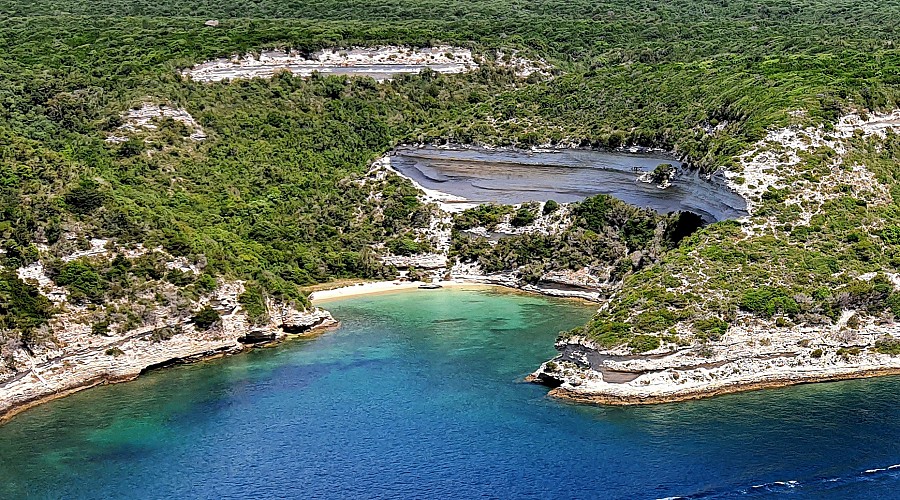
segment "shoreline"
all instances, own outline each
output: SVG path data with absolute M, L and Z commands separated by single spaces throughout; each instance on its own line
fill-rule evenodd
M 235 342 L 222 342 L 207 344 L 208 349 L 200 352 L 189 350 L 183 355 L 154 360 L 152 353 L 147 353 L 143 356 L 147 361 L 124 371 L 110 368 L 108 371 L 90 374 L 91 376 L 78 380 L 77 373 L 72 374 L 75 379 L 67 383 L 57 384 L 55 389 L 25 397 L 0 410 L 0 426 L 23 412 L 46 403 L 95 387 L 128 382 L 136 379 L 147 372 L 164 369 L 177 365 L 201 362 L 239 354 L 258 348 L 272 348 L 289 341 L 315 338 L 340 326 L 340 320 L 316 326 L 305 332 L 297 334 L 286 333 L 272 340 L 253 344 L 242 344 Z M 418 290 L 426 282 L 393 281 L 365 282 L 337 287 L 333 289 L 319 290 L 310 294 L 310 300 L 315 306 L 333 301 L 370 295 L 388 294 L 393 292 Z M 537 291 L 529 290 L 497 283 L 466 278 L 434 282 L 443 288 L 500 289 L 531 295 L 553 295 Z M 14 390 L 10 385 L 21 382 L 21 378 L 0 384 L 0 392 Z M 44 383 L 43 387 L 51 388 Z
M 354 285 L 347 285 L 325 290 L 320 290 L 310 293 L 309 300 L 315 305 L 321 305 L 332 301 L 370 295 L 388 294 L 394 292 L 419 290 L 421 285 L 437 284 L 440 288 L 501 289 L 531 295 L 582 301 L 588 304 L 596 304 L 596 300 L 585 294 L 575 293 L 550 287 L 542 287 L 527 285 L 517 285 L 487 276 L 458 278 L 449 280 L 434 281 L 430 283 L 419 281 L 410 282 L 397 280 L 370 282 L 360 282 Z
M 548 392 L 549 396 L 579 404 L 618 406 L 644 406 L 706 399 L 731 394 L 781 388 L 800 385 L 834 382 L 900 375 L 900 367 L 886 367 L 884 368 L 867 368 L 828 375 L 803 376 L 795 378 L 775 378 L 768 380 L 742 383 L 738 382 L 706 389 L 698 389 L 678 394 L 652 395 L 620 395 L 584 392 L 560 387 L 553 388 Z M 525 378 L 526 382 L 546 385 L 531 375 Z
M 0 411 L 0 427 L 18 415 L 31 409 L 52 401 L 66 397 L 79 392 L 100 386 L 110 385 L 132 381 L 149 372 L 169 368 L 173 366 L 197 363 L 217 359 L 250 351 L 254 349 L 272 347 L 287 341 L 317 337 L 328 331 L 340 327 L 340 321 L 335 323 L 316 326 L 301 334 L 288 334 L 271 341 L 254 344 L 243 344 L 227 345 L 202 352 L 188 354 L 167 359 L 160 362 L 148 364 L 135 373 L 129 373 L 118 375 L 111 373 L 105 373 L 81 380 L 68 386 L 49 392 L 21 400 Z M 5 387 L 1 384 L 0 389 Z
M 309 295 L 310 303 L 319 304 L 331 301 L 369 295 L 387 294 L 396 291 L 407 291 L 419 289 L 420 286 L 430 284 L 422 281 L 408 281 L 393 280 L 389 281 L 362 282 L 352 285 L 345 285 L 331 289 L 315 291 Z M 494 285 L 473 280 L 443 280 L 430 283 L 438 285 L 442 288 L 479 287 L 490 287 Z

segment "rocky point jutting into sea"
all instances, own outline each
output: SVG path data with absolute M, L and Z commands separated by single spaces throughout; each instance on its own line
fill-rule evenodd
M 698 338 L 691 324 L 678 323 L 650 349 L 640 353 L 625 345 L 609 346 L 574 331 L 560 337 L 556 345 L 559 355 L 541 366 L 528 379 L 554 387 L 550 394 L 576 401 L 609 404 L 644 404 L 686 400 L 734 392 L 803 383 L 868 377 L 900 373 L 900 358 L 896 357 L 900 328 L 893 317 L 870 313 L 863 307 L 846 306 L 835 321 L 816 325 L 797 324 L 783 317 L 763 318 L 740 310 L 719 338 Z M 750 216 L 739 219 L 744 234 L 758 234 L 771 229 L 775 221 L 754 213 L 761 194 L 773 187 L 783 187 L 794 166 L 806 152 L 825 146 L 844 154 L 847 150 L 844 141 L 851 137 L 878 137 L 900 128 L 900 110 L 888 115 L 844 116 L 829 133 L 821 129 L 787 129 L 774 131 L 753 150 L 742 156 L 741 170 L 725 172 L 733 188 L 748 200 Z M 831 175 L 821 183 L 825 187 L 843 182 L 851 183 L 856 192 L 868 193 L 873 205 L 890 203 L 885 187 L 864 167 L 852 166 L 853 178 L 846 177 L 847 169 L 839 155 L 830 166 Z M 816 192 L 803 192 L 785 201 L 802 209 L 801 219 L 807 222 L 822 211 L 828 198 L 838 196 L 832 191 L 822 189 Z M 900 275 L 873 271 L 855 276 L 858 284 L 880 279 L 894 290 L 900 290 Z M 785 152 L 779 155 L 770 152 L 776 146 Z M 699 258 L 695 265 L 702 270 L 703 262 Z M 613 292 L 610 301 L 619 299 Z M 604 302 L 601 311 L 611 303 Z
M 289 305 L 270 301 L 268 306 L 271 313 L 265 323 L 251 321 L 237 298 L 244 292 L 243 282 L 232 282 L 223 284 L 208 296 L 201 299 L 197 305 L 208 306 L 220 315 L 216 325 L 209 329 L 199 328 L 188 314 L 163 309 L 148 312 L 148 323 L 135 328 L 117 329 L 115 324 L 103 335 L 92 334 L 92 327 L 88 321 L 92 313 L 85 308 L 70 303 L 65 313 L 57 316 L 51 325 L 56 333 L 53 346 L 16 351 L 13 355 L 17 364 L 28 368 L 4 374 L 0 381 L 0 422 L 32 406 L 98 385 L 132 380 L 148 369 L 178 363 L 237 353 L 254 345 L 282 340 L 289 335 L 310 335 L 338 324 L 329 312 L 315 307 L 301 312 Z M 37 264 L 19 271 L 23 278 L 43 283 L 42 293 L 54 294 L 41 266 Z M 66 299 L 64 292 L 56 291 L 54 296 L 61 305 Z

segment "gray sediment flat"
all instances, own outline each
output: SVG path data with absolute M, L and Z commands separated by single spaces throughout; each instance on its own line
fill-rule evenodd
M 525 150 L 508 148 L 494 149 L 473 147 L 447 148 L 426 147 L 398 147 L 391 159 L 391 164 L 396 170 L 427 188 L 466 198 L 472 202 L 513 204 L 535 201 L 575 202 L 598 194 L 607 194 L 633 205 L 652 209 L 661 213 L 688 211 L 698 214 L 707 222 L 738 218 L 747 214 L 745 200 L 726 185 L 724 176 L 719 173 L 707 176 L 686 167 L 672 156 L 659 153 L 632 153 L 578 149 Z M 638 177 L 662 164 L 671 164 L 678 169 L 669 187 L 663 189 L 654 184 L 640 181 Z

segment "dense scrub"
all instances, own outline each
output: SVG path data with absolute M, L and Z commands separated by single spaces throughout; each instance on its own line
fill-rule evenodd
M 516 272 L 527 282 L 538 282 L 545 274 L 555 271 L 576 271 L 586 268 L 592 269 L 593 274 L 607 277 L 609 281 L 616 282 L 632 272 L 655 262 L 662 255 L 700 227 L 701 219 L 693 213 L 675 213 L 663 216 L 651 210 L 634 207 L 608 195 L 598 195 L 573 205 L 570 225 L 562 224 L 556 229 L 503 237 L 493 245 L 487 239 L 463 231 L 475 227 L 482 227 L 490 231 L 500 222 L 508 220 L 511 226 L 517 227 L 517 220 L 526 219 L 528 224 L 534 222 L 539 207 L 525 205 L 514 211 L 512 207 L 497 205 L 484 205 L 464 211 L 455 217 L 452 237 L 451 256 L 461 261 L 478 263 L 482 270 L 487 273 Z
M 606 2 L 336 2 L 298 3 L 281 0 L 204 2 L 116 0 L 98 7 L 84 0 L 11 0 L 0 6 L 0 227 L 4 269 L 14 269 L 38 259 L 36 244 L 46 244 L 49 261 L 84 246 L 88 237 L 110 238 L 116 245 L 138 242 L 205 265 L 206 276 L 246 279 L 260 295 L 246 298 L 249 306 L 270 295 L 301 299 L 297 286 L 342 277 L 393 275 L 378 260 L 371 247 L 383 241 L 402 254 L 420 250 L 407 235 L 430 220 L 409 184 L 394 178 L 377 185 L 356 183 L 373 159 L 400 142 L 573 143 L 604 148 L 633 144 L 671 148 L 706 170 L 729 165 L 771 126 L 828 122 L 850 107 L 884 111 L 897 104 L 900 54 L 895 44 L 900 3 L 867 0 Z M 712 311 L 726 320 L 741 306 L 745 292 L 759 284 L 771 285 L 772 296 L 747 298 L 746 311 L 827 318 L 845 300 L 828 291 L 850 284 L 849 273 L 831 279 L 835 267 L 893 269 L 900 224 L 892 207 L 866 211 L 852 192 L 831 202 L 833 209 L 807 226 L 794 226 L 775 192 L 762 209 L 786 220 L 775 235 L 740 241 L 737 227 L 726 223 L 709 227 L 669 252 L 677 227 L 649 213 L 616 219 L 594 200 L 583 204 L 576 228 L 561 241 L 522 238 L 502 242 L 503 252 L 457 247 L 459 254 L 498 269 L 520 262 L 570 268 L 601 260 L 615 262 L 626 282 L 619 302 L 590 328 L 598 337 L 611 338 L 661 331 L 682 316 Z M 206 59 L 277 46 L 312 51 L 323 47 L 384 44 L 426 45 L 448 43 L 470 47 L 490 61 L 498 50 L 545 58 L 559 69 L 555 78 L 520 79 L 489 62 L 472 74 L 448 76 L 428 72 L 379 85 L 367 78 L 318 77 L 307 80 L 289 77 L 208 85 L 184 80 L 178 70 Z M 185 108 L 209 134 L 204 142 L 189 141 L 182 124 L 168 119 L 118 145 L 103 140 L 121 125 L 123 112 L 146 101 Z M 51 269 L 78 302 L 101 303 L 123 292 L 111 263 L 78 262 Z M 22 301 L 5 299 L 1 309 L 6 330 L 29 331 L 53 313 L 32 288 L 8 273 L 2 280 Z M 861 143 L 856 152 L 884 180 L 896 175 L 896 145 L 882 151 Z M 697 295 L 671 292 L 675 280 L 714 291 Z M 639 265 L 624 266 L 626 250 L 641 249 L 649 258 Z M 222 18 L 219 28 L 203 28 L 203 18 Z M 635 323 L 626 312 L 636 308 L 648 313 Z M 704 335 L 715 335 L 720 325 L 700 326 Z M 654 344 L 642 336 L 634 345 L 642 350 Z M 881 296 L 863 290 L 850 293 L 853 298 Z M 537 214 L 515 213 L 519 225 Z M 878 226 L 878 234 L 857 229 Z

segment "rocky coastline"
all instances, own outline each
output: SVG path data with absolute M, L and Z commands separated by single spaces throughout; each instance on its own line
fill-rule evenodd
M 781 327 L 747 316 L 740 318 L 743 324 L 731 328 L 722 338 L 712 341 L 698 341 L 683 345 L 668 343 L 650 351 L 637 353 L 626 347 L 605 347 L 590 339 L 578 335 L 559 339 L 556 345 L 559 354 L 525 379 L 551 387 L 550 395 L 577 402 L 616 405 L 642 405 L 691 400 L 733 393 L 801 384 L 900 374 L 900 325 L 875 319 L 859 320 L 856 311 L 844 313 L 836 324 L 817 327 Z
M 556 345 L 559 355 L 543 364 L 527 380 L 553 387 L 550 395 L 578 402 L 629 405 L 681 401 L 743 391 L 823 381 L 900 374 L 900 329 L 892 318 L 877 317 L 847 309 L 832 323 L 812 326 L 740 313 L 717 338 L 696 338 L 689 325 L 677 324 L 663 335 L 645 335 L 656 342 L 645 350 L 628 345 L 599 345 L 596 340 L 578 335 L 563 336 Z M 290 335 L 310 335 L 338 324 L 329 312 L 316 308 L 301 311 L 288 304 L 266 302 L 266 320 L 251 319 L 237 298 L 245 291 L 241 282 L 226 282 L 186 310 L 211 307 L 219 319 L 213 328 L 198 328 L 182 308 L 145 311 L 141 325 L 125 328 L 117 324 L 116 333 L 92 332 L 91 310 L 69 303 L 66 291 L 55 286 L 39 263 L 18 269 L 19 278 L 36 284 L 44 296 L 65 310 L 47 329 L 55 333 L 37 349 L 19 349 L 5 355 L 7 370 L 0 373 L 0 422 L 32 406 L 93 386 L 130 380 L 155 367 L 237 353 L 256 345 L 280 341 Z M 548 272 L 526 281 L 518 272 L 485 273 L 476 262 L 464 263 L 450 257 L 451 237 L 455 214 L 474 205 L 467 200 L 424 188 L 412 181 L 422 191 L 421 200 L 433 208 L 431 222 L 417 237 L 429 243 L 431 251 L 412 255 L 394 255 L 382 245 L 374 246 L 384 265 L 399 269 L 398 280 L 371 284 L 367 290 L 351 290 L 347 296 L 415 287 L 422 283 L 495 285 L 544 295 L 582 299 L 600 303 L 601 309 L 614 299 L 619 284 L 603 266 Z M 489 231 L 483 227 L 469 229 L 473 234 L 500 238 L 524 234 L 553 235 L 573 224 L 569 205 L 563 204 L 548 214 L 539 205 L 534 221 L 514 228 L 508 215 Z M 745 233 L 756 233 L 767 225 L 752 217 L 756 192 L 751 192 L 730 172 L 724 172 L 730 188 L 747 200 L 751 215 L 738 220 Z M 844 136 L 857 129 L 874 135 L 894 126 L 896 114 L 860 122 L 845 118 L 837 125 Z M 376 161 L 362 184 L 401 174 L 392 167 L 390 154 Z M 761 162 L 745 164 L 742 174 L 758 186 L 775 185 Z M 109 258 L 114 253 L 103 240 L 91 240 L 90 248 L 63 258 Z M 187 273 L 199 273 L 196 265 L 171 258 L 165 267 Z M 773 132 L 772 137 L 784 136 L 783 147 L 807 147 L 804 142 Z M 147 253 L 148 249 L 114 249 L 130 259 Z M 893 289 L 900 290 L 900 279 L 892 274 Z M 877 273 L 859 276 L 860 281 L 871 280 Z
M 224 312 L 216 325 L 206 330 L 199 329 L 187 318 L 143 326 L 122 334 L 101 337 L 93 336 L 87 342 L 76 328 L 69 328 L 70 335 L 59 335 L 55 349 L 29 356 L 28 368 L 14 372 L 0 380 L 0 424 L 31 407 L 95 386 L 129 381 L 150 370 L 176 364 L 189 363 L 239 353 L 257 346 L 275 343 L 293 336 L 312 336 L 339 325 L 328 311 L 317 308 L 301 311 L 291 307 L 272 304 L 272 310 L 279 310 L 280 314 L 272 315 L 265 324 L 252 326 L 245 312 L 236 305 L 236 294 L 243 288 L 232 283 L 217 292 L 216 306 Z M 63 318 L 58 326 L 65 327 Z

